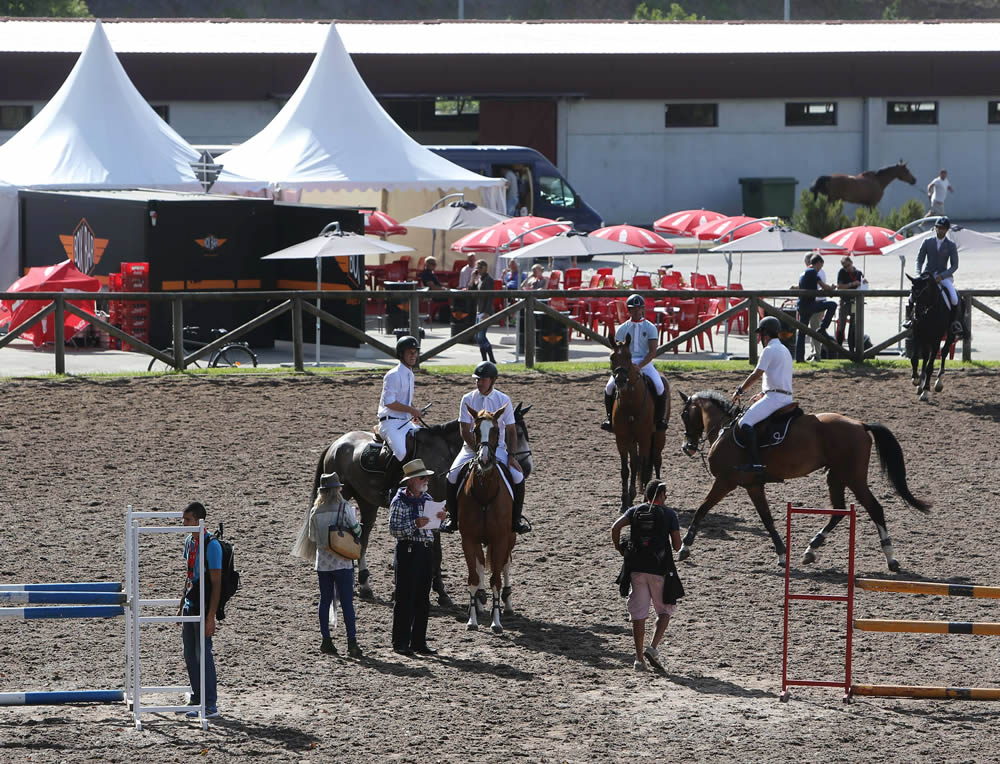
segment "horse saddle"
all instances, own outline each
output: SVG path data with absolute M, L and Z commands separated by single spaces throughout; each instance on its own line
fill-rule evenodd
M 497 464 L 506 487 L 511 496 L 513 497 L 513 482 L 511 473 L 507 465 L 498 462 Z M 463 465 L 460 471 L 456 485 L 461 489 L 464 485 L 468 477 L 473 464 L 474 460 L 470 460 Z
M 370 473 L 384 473 L 393 454 L 388 445 L 377 435 L 376 440 L 366 445 L 361 454 L 359 462 L 361 469 Z
M 759 448 L 765 448 L 780 445 L 784 440 L 793 421 L 804 413 L 797 403 L 793 402 L 778 410 L 755 426 Z M 744 448 L 744 444 L 739 437 L 739 428 L 734 428 L 733 433 L 734 440 L 739 447 Z

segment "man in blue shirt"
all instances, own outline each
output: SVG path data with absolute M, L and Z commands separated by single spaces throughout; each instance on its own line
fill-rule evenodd
M 206 717 L 211 718 L 219 716 L 217 708 L 217 677 L 212 648 L 212 638 L 216 631 L 216 619 L 222 584 L 222 549 L 219 541 L 206 535 L 206 556 L 201 556 L 199 548 L 199 537 L 197 530 L 185 538 L 184 555 L 187 574 L 185 592 L 178 615 L 187 616 L 196 616 L 200 614 L 200 573 L 207 569 L 209 575 L 205 583 L 205 697 Z M 183 653 L 192 691 L 188 706 L 200 706 L 201 672 L 201 643 L 198 623 L 188 622 L 182 624 Z M 207 514 L 205 507 L 199 502 L 192 502 L 183 511 L 183 525 L 197 529 L 200 521 L 205 519 Z M 187 713 L 188 717 L 196 718 L 200 714 L 197 709 Z
M 824 313 L 818 332 L 829 337 L 828 328 L 837 309 L 837 303 L 829 299 L 818 299 L 814 296 L 804 296 L 799 298 L 797 305 L 799 321 L 807 325 L 811 316 L 820 312 Z M 821 279 L 819 273 L 823 266 L 823 258 L 817 254 L 810 259 L 810 265 L 800 277 L 797 288 L 803 290 L 814 292 L 820 289 L 827 291 L 834 291 L 834 287 L 827 284 Z M 805 334 L 799 330 L 797 337 L 795 362 L 805 362 Z

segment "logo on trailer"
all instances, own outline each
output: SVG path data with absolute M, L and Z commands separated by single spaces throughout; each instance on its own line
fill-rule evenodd
M 229 239 L 219 238 L 211 234 L 199 239 L 195 239 L 195 242 L 204 249 L 209 252 L 214 252 L 225 243 Z
M 96 266 L 100 261 L 110 240 L 96 237 L 87 220 L 82 218 L 71 235 L 58 235 L 68 258 L 73 261 L 78 270 L 87 275 L 92 274 Z

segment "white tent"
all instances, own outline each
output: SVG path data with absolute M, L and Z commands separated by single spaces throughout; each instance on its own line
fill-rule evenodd
M 32 120 L 0 148 L 0 181 L 18 187 L 57 189 L 154 187 L 196 191 L 202 189 L 191 166 L 201 155 L 156 114 L 129 79 L 109 43 L 100 20 L 95 25 L 88 44 L 60 89 Z M 0 289 L 4 289 L 17 278 L 17 194 L 0 194 Z M 224 170 L 214 190 L 239 192 L 266 188 L 266 183 L 239 178 Z M 3 219 L 13 216 L 14 232 L 6 235 Z M 13 250 L 6 244 L 3 235 L 13 236 Z
M 19 244 L 17 219 L 18 215 L 18 200 L 16 188 L 0 182 L 0 291 L 6 290 L 18 277 L 17 269 Z

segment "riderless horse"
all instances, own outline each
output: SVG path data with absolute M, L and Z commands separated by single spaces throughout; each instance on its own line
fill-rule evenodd
M 315 499 L 320 476 L 325 472 L 336 471 L 344 485 L 341 492 L 345 499 L 353 499 L 358 507 L 363 530 L 362 539 L 362 556 L 358 563 L 359 597 L 373 598 L 366 552 L 370 533 L 376 522 L 378 507 L 387 507 L 398 486 L 385 485 L 384 461 L 386 454 L 380 453 L 381 439 L 371 432 L 351 431 L 339 437 L 320 455 L 313 482 L 312 495 Z M 414 449 L 412 458 L 421 458 L 427 467 L 435 472 L 428 485 L 428 491 L 436 501 L 444 501 L 446 494 L 446 475 L 463 444 L 457 419 L 444 424 L 421 428 L 414 431 Z M 511 454 L 517 459 L 526 480 L 533 468 L 528 432 L 524 418 L 532 406 L 519 404 L 514 410 L 517 441 Z M 435 563 L 434 586 L 443 607 L 451 604 L 441 578 L 441 536 L 435 532 Z
M 468 630 L 478 630 L 477 595 L 484 580 L 486 557 L 484 549 L 488 552 L 492 595 L 492 629 L 496 634 L 503 631 L 500 619 L 501 603 L 501 582 L 504 612 L 512 615 L 510 573 L 511 553 L 517 538 L 512 528 L 513 499 L 509 476 L 502 473 L 496 457 L 501 427 L 499 420 L 507 404 L 495 411 L 467 409 L 474 418 L 473 433 L 476 454 L 462 477 L 458 495 L 459 529 L 468 570 L 469 610 Z
M 866 171 L 856 175 L 836 174 L 819 176 L 810 188 L 814 198 L 818 194 L 825 194 L 830 201 L 839 200 L 874 208 L 882 198 L 886 187 L 894 180 L 898 179 L 912 185 L 916 183 L 916 179 L 909 170 L 901 158 L 897 164 L 884 167 L 876 171 Z
M 622 490 L 621 501 L 622 511 L 631 506 L 637 492 L 637 482 L 641 487 L 649 481 L 655 468 L 656 478 L 660 477 L 662 462 L 662 453 L 665 443 L 665 432 L 656 430 L 654 419 L 654 395 L 645 377 L 632 361 L 629 338 L 622 342 L 615 342 L 610 357 L 611 366 L 616 388 L 616 397 L 612 413 L 612 427 L 620 457 Z M 665 400 L 664 421 L 668 421 L 670 412 L 670 390 L 668 381 L 663 377 Z
M 700 453 L 705 443 L 709 443 L 708 467 L 715 480 L 706 497 L 698 508 L 683 541 L 678 559 L 688 558 L 700 524 L 709 510 L 739 486 L 746 490 L 773 542 L 779 565 L 786 564 L 786 549 L 773 521 L 764 491 L 765 483 L 801 477 L 826 467 L 829 495 L 833 508 L 845 509 L 845 489 L 849 488 L 867 511 L 876 527 L 889 569 L 896 572 L 899 568 L 888 532 L 883 509 L 868 487 L 868 470 L 873 437 L 882 466 L 897 494 L 913 507 L 926 514 L 932 504 L 914 498 L 907 485 L 903 451 L 888 427 L 874 423 L 864 423 L 836 413 L 801 415 L 791 421 L 783 441 L 778 445 L 761 449 L 765 473 L 754 473 L 737 470 L 735 466 L 746 461 L 746 455 L 733 438 L 733 426 L 742 412 L 721 392 L 701 391 L 689 397 L 680 392 L 684 406 L 681 415 L 686 431 L 682 451 L 690 457 Z M 818 548 L 843 517 L 837 514 L 812 539 L 802 558 L 803 563 L 814 562 Z
M 935 392 L 943 391 L 943 377 L 948 350 L 955 339 L 950 318 L 951 312 L 943 293 L 932 275 L 925 273 L 915 278 L 906 274 L 911 283 L 912 321 L 912 348 L 910 356 L 912 368 L 912 382 L 921 401 L 928 401 L 936 357 L 940 354 L 940 368 L 934 388 Z M 922 365 L 918 375 L 918 363 Z

